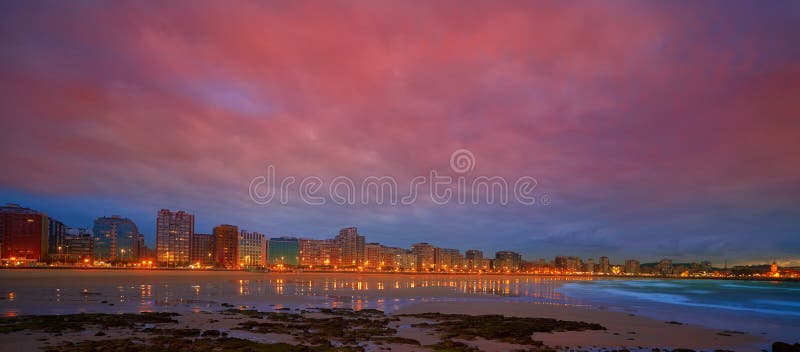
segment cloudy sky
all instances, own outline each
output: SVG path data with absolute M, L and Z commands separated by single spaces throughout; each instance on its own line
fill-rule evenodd
M 152 246 L 157 209 L 166 208 L 195 212 L 197 232 L 209 232 L 215 224 L 228 223 L 264 233 L 326 238 L 342 227 L 356 225 L 368 240 L 406 247 L 418 240 L 460 249 L 519 250 L 528 260 L 557 255 L 610 256 L 615 263 L 628 258 L 743 262 L 800 261 L 800 5 L 797 1 L 737 2 L 404 1 L 303 2 L 187 1 L 156 2 L 3 1 L 0 12 L 0 200 L 39 209 L 73 227 L 90 227 L 94 217 L 117 214 L 133 218 Z M 525 175 L 537 178 L 536 196 L 551 198 L 550 204 L 434 204 L 425 193 L 412 205 L 307 205 L 290 194 L 289 203 L 254 204 L 249 195 L 250 180 L 263 174 L 273 164 L 278 178 L 315 176 L 327 183 L 339 175 L 358 181 L 370 176 L 391 176 L 406 188 L 412 177 L 436 172 L 454 177 L 500 176 L 512 181 Z M 450 170 L 450 155 L 456 149 L 468 149 L 475 157 L 474 169 L 463 175 Z

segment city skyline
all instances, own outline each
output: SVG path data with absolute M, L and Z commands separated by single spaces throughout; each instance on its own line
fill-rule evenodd
M 197 231 L 210 234 L 215 224 L 230 223 L 252 231 L 325 238 L 340 228 L 356 225 L 374 241 L 396 246 L 427 241 L 449 248 L 480 248 L 493 252 L 514 248 L 530 259 L 570 253 L 596 257 L 691 260 L 701 258 L 716 262 L 800 264 L 800 128 L 798 31 L 798 2 L 688 3 L 639 2 L 574 4 L 569 3 L 477 2 L 467 7 L 455 2 L 419 3 L 242 3 L 235 6 L 213 2 L 168 4 L 154 16 L 148 3 L 8 2 L 0 3 L 0 166 L 0 200 L 43 210 L 67 224 L 89 227 L 96 217 L 117 214 L 133 219 L 150 244 L 156 243 L 154 209 L 186 209 L 197 216 Z M 397 178 L 403 190 L 416 175 L 461 176 L 449 167 L 452 152 L 467 149 L 477 160 L 467 177 L 498 176 L 510 181 L 529 176 L 537 179 L 537 194 L 551 197 L 548 205 L 445 204 L 422 201 L 409 205 L 306 205 L 294 194 L 288 204 L 255 204 L 248 191 L 251 181 L 273 165 L 279 177 L 317 177 L 328 182 L 340 176 L 357 180 L 385 176 Z
M 480 268 L 483 259 L 493 261 L 483 265 L 483 269 L 511 268 L 522 270 L 523 264 L 541 268 L 548 267 L 571 272 L 593 272 L 612 274 L 611 267 L 618 267 L 619 273 L 638 274 L 640 264 L 660 266 L 668 261 L 671 275 L 672 258 L 648 260 L 641 256 L 610 259 L 604 255 L 599 256 L 598 263 L 594 264 L 594 258 L 573 252 L 548 254 L 540 257 L 529 257 L 508 246 L 500 250 L 459 246 L 447 248 L 432 241 L 398 245 L 367 241 L 365 235 L 352 226 L 339 229 L 338 233 L 320 238 L 291 234 L 266 234 L 229 224 L 217 224 L 210 234 L 195 231 L 195 214 L 182 210 L 160 209 L 157 213 L 157 233 L 163 232 L 166 238 L 148 245 L 132 220 L 118 215 L 96 217 L 92 229 L 70 226 L 43 212 L 8 202 L 2 209 L 10 214 L 33 214 L 41 217 L 40 223 L 48 225 L 41 230 L 42 238 L 47 237 L 47 242 L 35 247 L 42 248 L 41 253 L 34 256 L 43 260 L 56 261 L 71 257 L 74 263 L 90 257 L 92 263 L 116 263 L 125 266 L 138 265 L 140 260 L 148 266 L 175 267 L 188 267 L 197 264 L 224 269 L 241 269 L 239 265 L 249 268 L 274 268 L 278 263 L 282 267 L 354 267 L 373 270 L 378 268 L 370 252 L 370 245 L 376 248 L 375 257 L 381 256 L 380 263 L 384 262 L 382 251 L 388 251 L 392 254 L 413 254 L 412 264 L 404 266 L 405 270 L 414 267 L 417 271 L 442 270 L 442 259 L 460 263 L 454 267 L 462 270 Z M 720 266 L 701 257 L 683 261 L 682 265 L 699 265 L 709 270 L 722 267 L 771 265 L 769 262 L 741 263 L 726 258 Z M 329 253 L 325 255 L 328 259 L 337 258 L 335 263 L 317 258 L 306 258 L 309 254 L 303 254 L 304 247 L 313 246 L 319 257 L 320 245 L 338 247 L 338 254 Z M 71 237 L 79 247 L 79 253 L 64 252 L 62 246 L 69 247 L 64 238 Z M 295 257 L 284 258 L 286 241 L 294 242 Z M 779 262 L 775 259 L 771 263 L 773 273 L 776 266 L 797 267 L 793 262 Z M 168 239 L 167 232 L 184 241 L 183 246 L 176 251 L 174 240 Z M 115 249 L 127 237 L 128 256 L 123 249 Z M 83 235 L 88 235 L 90 254 L 85 253 Z M 0 236 L 0 247 L 16 240 L 5 242 L 6 237 Z M 494 252 L 497 258 L 484 257 L 484 252 L 488 254 Z M 11 236 L 21 236 L 12 227 Z M 280 247 L 271 246 L 266 243 L 277 243 Z M 182 260 L 174 260 L 177 252 Z M 124 224 L 125 231 L 116 224 Z M 8 229 L 0 228 L 0 235 Z M 390 261 L 408 260 L 397 258 Z M 373 266 L 368 264 L 373 259 Z

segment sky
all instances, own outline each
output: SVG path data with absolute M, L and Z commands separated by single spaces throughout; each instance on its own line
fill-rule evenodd
M 167 208 L 195 213 L 197 233 L 207 233 L 219 223 L 265 233 L 328 239 L 344 227 L 356 225 L 369 241 L 404 247 L 422 241 L 457 249 L 515 250 L 532 260 L 560 255 L 653 261 L 667 256 L 677 261 L 710 260 L 715 264 L 778 262 L 800 265 L 800 24 L 799 1 L 601 1 L 583 2 L 561 1 L 311 1 L 178 1 L 166 2 L 128 1 L 2 1 L 0 14 L 0 203 L 18 203 L 47 213 L 73 227 L 90 227 L 94 218 L 115 214 L 133 218 L 152 247 L 157 210 Z M 270 166 L 282 177 L 319 177 L 327 188 L 334 178 L 393 177 L 404 190 L 415 176 L 436 173 L 456 177 L 499 176 L 511 183 L 521 177 L 535 177 L 537 204 L 435 204 L 424 190 L 413 204 L 308 205 L 290 189 L 287 203 L 256 204 L 250 197 L 250 183 Z M 451 153 L 464 148 L 474 155 L 472 168 L 462 175 L 451 168 Z

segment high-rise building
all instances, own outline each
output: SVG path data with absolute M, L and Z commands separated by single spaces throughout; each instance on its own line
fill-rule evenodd
M 582 269 L 582 261 L 580 258 L 572 256 L 568 256 L 570 257 L 567 257 L 566 266 L 566 271 L 574 273 Z
M 430 271 L 435 270 L 435 264 L 434 257 L 435 247 L 427 243 L 417 243 L 412 245 L 412 253 L 416 256 L 417 262 L 417 271 Z
M 394 255 L 394 261 L 393 268 L 405 271 L 412 270 L 416 270 L 417 266 L 417 256 L 410 251 L 406 250 L 402 250 Z
M 299 263 L 298 265 L 306 267 L 331 267 L 338 266 L 340 262 L 340 250 L 333 239 L 320 240 L 310 239 L 298 239 L 299 251 Z
M 283 236 L 281 237 L 274 237 L 269 239 L 268 252 L 268 265 L 271 267 L 275 266 L 294 267 L 299 266 L 299 239 L 294 237 Z
M 568 258 L 565 256 L 556 256 L 554 260 L 554 263 L 555 269 L 561 272 L 565 272 L 567 269 L 567 262 Z
M 211 266 L 215 265 L 215 237 L 211 234 L 194 234 L 191 241 L 191 261 L 194 265 L 207 266 Z
M 585 262 L 584 263 L 583 269 L 582 271 L 584 272 L 591 273 L 595 272 L 595 266 L 594 259 L 592 258 L 587 258 Z
M 634 275 L 638 275 L 640 272 L 640 262 L 637 260 L 631 259 L 629 259 L 625 261 L 624 268 L 624 272 L 627 274 Z
M 521 254 L 511 251 L 500 251 L 496 252 L 494 265 L 496 270 L 513 271 L 519 270 L 521 264 L 522 258 Z
M 484 268 L 482 268 L 483 256 L 483 252 L 479 250 L 472 249 L 465 252 L 466 266 L 468 270 L 480 270 Z
M 378 243 L 365 243 L 365 260 L 363 264 L 363 268 L 377 269 L 382 267 L 381 262 L 381 254 L 382 246 Z
M 62 222 L 55 219 L 49 216 L 48 221 L 48 254 L 53 255 L 64 254 L 64 242 L 66 234 L 66 226 Z
M 611 273 L 610 268 L 610 263 L 609 258 L 605 256 L 601 256 L 599 259 L 600 272 L 604 274 L 609 274 Z
M 365 258 L 365 237 L 358 234 L 357 227 L 349 227 L 341 229 L 335 240 L 341 251 L 340 266 L 345 267 L 358 267 L 363 265 Z
M 215 256 L 216 266 L 222 268 L 235 268 L 239 267 L 238 259 L 239 259 L 238 247 L 239 239 L 239 235 L 237 226 L 225 224 L 214 227 L 213 232 L 215 243 Z
M 381 245 L 379 251 L 379 260 L 380 262 L 378 266 L 382 269 L 386 269 L 390 270 L 395 269 L 412 269 L 409 267 L 405 268 L 404 266 L 407 266 L 409 258 L 403 255 L 410 252 L 404 248 L 396 247 L 390 247 Z
M 188 213 L 184 211 L 173 212 L 167 209 L 161 209 L 158 214 L 156 228 L 156 251 L 158 264 L 164 266 L 175 267 L 188 266 L 191 262 L 191 239 L 194 232 L 194 215 Z
M 671 259 L 665 258 L 664 258 L 657 264 L 655 268 L 658 273 L 665 276 L 669 276 L 673 274 L 673 264 Z
M 113 215 L 109 217 L 100 217 L 94 220 L 93 231 L 93 248 L 94 252 L 93 257 L 95 261 L 118 262 L 135 262 L 139 260 L 140 235 L 137 227 L 133 221 L 127 218 L 123 218 L 117 215 Z
M 266 267 L 266 261 L 268 250 L 266 236 L 257 232 L 250 232 L 245 230 L 241 230 L 239 236 L 238 245 L 239 263 L 241 267 L 250 268 Z
M 434 250 L 434 257 L 435 269 L 438 271 L 447 271 L 459 269 L 463 264 L 463 255 L 461 255 L 460 251 L 456 249 L 444 248 L 440 248 L 436 247 Z
M 8 204 L 0 208 L 0 256 L 4 260 L 8 260 L 12 258 L 17 261 L 39 261 L 47 258 L 49 234 L 49 219 L 47 215 L 38 211 L 27 208 L 14 204 Z

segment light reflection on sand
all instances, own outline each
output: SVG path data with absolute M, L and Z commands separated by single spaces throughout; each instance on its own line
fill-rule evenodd
M 54 270 L 13 270 L 0 273 L 5 287 L 13 287 L 15 291 L 7 291 L 5 300 L 0 300 L 0 311 L 4 314 L 62 314 L 80 311 L 105 312 L 122 312 L 180 310 L 196 311 L 218 309 L 223 302 L 240 306 L 273 307 L 278 304 L 284 307 L 333 307 L 358 309 L 371 308 L 392 311 L 414 302 L 459 301 L 499 299 L 553 305 L 578 305 L 582 304 L 560 294 L 556 289 L 565 281 L 586 280 L 591 278 L 571 277 L 567 278 L 494 275 L 413 275 L 391 274 L 305 273 L 194 272 L 176 271 Z

